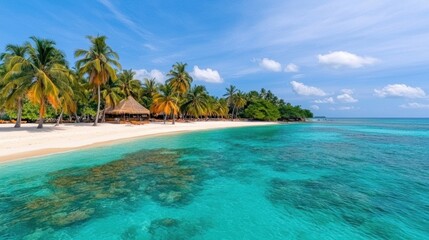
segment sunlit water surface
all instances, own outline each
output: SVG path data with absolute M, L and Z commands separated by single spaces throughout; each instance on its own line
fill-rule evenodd
M 60 154 L 0 165 L 0 239 L 248 239 L 429 239 L 429 119 L 336 119 L 322 122 L 219 130 L 143 139 L 121 144 Z

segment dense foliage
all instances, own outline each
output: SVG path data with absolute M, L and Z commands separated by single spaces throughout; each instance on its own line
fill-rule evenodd
M 37 105 L 30 102 L 30 101 L 26 100 L 23 104 L 22 109 L 22 118 L 23 120 L 33 122 L 39 119 L 39 109 Z M 45 118 L 49 119 L 58 117 L 57 116 L 56 111 L 50 106 L 46 109 Z M 14 109 L 10 109 L 6 111 L 8 118 L 13 119 L 17 119 L 17 113 Z
M 284 104 L 280 105 L 279 109 L 281 116 L 280 118 L 282 119 L 293 120 L 299 120 L 307 118 L 311 118 L 313 117 L 313 113 L 309 110 L 307 109 L 303 109 L 299 106 L 292 106 L 292 105 L 288 103 L 289 104 Z
M 280 118 L 280 114 L 279 110 L 275 105 L 270 102 L 266 100 L 261 99 L 251 103 L 251 104 L 245 109 L 244 114 L 246 117 L 258 120 L 270 121 L 274 121 Z
M 313 116 L 312 112 L 307 109 L 303 109 L 298 105 L 294 106 L 277 97 L 269 89 L 268 91 L 263 88 L 259 92 L 255 91 L 251 91 L 244 95 L 247 104 L 244 107 L 242 116 L 248 118 L 257 120 L 272 121 L 278 120 L 289 121 L 302 121 L 308 118 L 312 118 Z M 230 86 L 227 90 L 232 88 Z
M 21 119 L 27 121 L 39 121 L 39 127 L 43 127 L 44 120 L 59 120 L 64 116 L 77 122 L 82 121 L 93 121 L 95 126 L 100 121 L 105 120 L 101 110 L 117 105 L 121 100 L 131 96 L 151 111 L 153 117 L 173 120 L 178 119 L 185 120 L 215 118 L 247 118 L 252 120 L 273 121 L 281 120 L 301 121 L 312 117 L 311 111 L 292 105 L 277 97 L 269 90 L 262 89 L 258 91 L 242 92 L 234 86 L 229 86 L 222 98 L 211 96 L 203 85 L 193 85 L 193 79 L 186 69 L 188 64 L 179 62 L 173 65 L 171 70 L 167 73 L 168 79 L 163 85 L 155 79 L 146 79 L 142 81 L 135 79 L 135 73 L 132 69 L 122 70 L 118 54 L 108 45 L 106 36 L 88 37 L 90 45 L 88 49 L 79 49 L 75 51 L 76 63 L 72 69 L 66 61 L 64 53 L 57 48 L 54 41 L 35 37 L 31 37 L 29 42 L 19 45 L 7 45 L 4 52 L 0 56 L 0 117 L 5 118 L 16 119 L 16 127 L 20 127 Z

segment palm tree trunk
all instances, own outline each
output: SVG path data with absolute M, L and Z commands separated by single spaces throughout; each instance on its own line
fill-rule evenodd
M 59 126 L 61 120 L 63 115 L 63 110 L 61 110 L 61 112 L 58 118 L 57 119 L 55 126 Z
M 40 129 L 43 128 L 43 124 L 44 120 L 42 116 L 40 114 L 39 119 L 38 127 L 36 128 Z
M 36 128 L 40 129 L 43 128 L 43 124 L 44 120 L 43 118 L 45 111 L 45 101 L 43 98 L 40 104 L 39 115 L 39 120 L 38 127 Z
M 164 124 L 166 124 L 167 115 L 164 113 Z
M 105 120 L 105 113 L 106 109 L 105 107 L 103 111 L 102 121 L 104 124 Z
M 22 110 L 22 98 L 18 98 L 17 103 L 18 107 L 17 118 L 16 123 L 14 127 L 16 128 L 20 128 L 21 126 Z
M 233 105 L 232 117 L 232 121 L 234 118 L 234 116 L 235 108 L 237 106 Z
M 179 103 L 179 97 L 180 99 L 181 95 L 178 91 L 177 95 L 177 99 L 176 103 L 177 107 Z M 175 122 L 175 115 L 173 111 L 173 121 L 172 123 L 174 126 Z M 178 116 L 179 116 L 180 111 L 179 109 Z
M 39 112 L 39 123 L 37 128 L 39 129 L 43 128 L 43 120 L 44 122 L 43 116 L 44 104 L 43 99 L 41 105 Z
M 94 122 L 93 126 L 97 126 L 99 117 L 100 108 L 101 98 L 100 86 L 99 84 L 97 89 L 98 95 L 98 100 L 97 111 L 96 118 Z
M 77 113 L 74 113 L 75 117 L 76 118 L 75 123 L 79 123 L 80 121 L 78 116 Z

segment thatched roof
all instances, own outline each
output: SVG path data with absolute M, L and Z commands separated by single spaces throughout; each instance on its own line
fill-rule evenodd
M 113 108 L 110 108 L 106 109 L 106 114 L 118 115 L 125 114 L 150 114 L 150 111 L 140 104 L 131 96 L 130 95 L 127 99 L 123 99 L 123 100 L 119 102 L 120 103 Z

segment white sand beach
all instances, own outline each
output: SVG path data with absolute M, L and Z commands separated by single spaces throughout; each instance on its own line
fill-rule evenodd
M 256 126 L 274 124 L 273 122 L 252 122 L 230 121 L 206 121 L 204 122 L 197 122 L 183 123 L 179 122 L 174 125 L 170 123 L 164 124 L 159 122 L 142 125 L 118 124 L 100 124 L 96 128 L 89 123 L 65 124 L 56 127 L 52 124 L 45 124 L 43 129 L 36 129 L 37 124 L 23 124 L 21 128 L 15 129 L 12 124 L 0 124 L 0 162 L 6 162 L 31 157 L 38 156 L 67 151 L 80 148 L 98 146 L 124 140 L 141 137 L 204 130 L 235 127 Z

